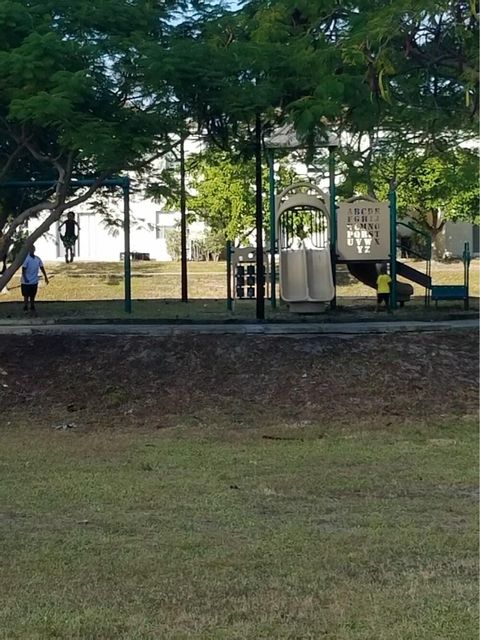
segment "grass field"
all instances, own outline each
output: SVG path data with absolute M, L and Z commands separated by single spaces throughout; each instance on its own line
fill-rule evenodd
M 132 296 L 135 301 L 133 317 L 144 318 L 226 319 L 255 317 L 255 304 L 248 301 L 239 301 L 233 313 L 226 310 L 226 263 L 188 263 L 190 304 L 177 303 L 180 297 L 180 267 L 178 263 L 146 263 L 133 263 L 132 282 Z M 77 262 L 70 265 L 55 263 L 48 264 L 47 269 L 52 278 L 48 287 L 41 286 L 38 298 L 40 302 L 50 302 L 41 309 L 41 317 L 120 318 L 125 317 L 122 302 L 124 291 L 122 263 L 91 263 Z M 346 310 L 359 311 L 362 307 L 371 312 L 374 306 L 374 291 L 348 275 L 345 270 L 338 275 L 338 304 Z M 463 282 L 463 268 L 461 263 L 434 263 L 433 268 L 434 282 L 438 284 L 458 284 Z M 0 297 L 0 317 L 13 314 L 21 315 L 19 282 L 18 276 L 11 281 L 11 290 Z M 476 260 L 472 262 L 471 277 L 471 296 L 478 299 L 472 302 L 473 309 L 478 307 L 480 261 Z M 415 285 L 415 300 L 408 304 L 402 315 L 422 311 L 424 290 Z M 285 307 L 272 311 L 267 303 L 267 316 L 272 319 L 293 318 Z M 462 302 L 441 302 L 441 310 L 462 309 Z M 411 263 L 415 268 L 422 269 L 419 263 Z
M 199 335 L 169 338 L 128 336 L 0 336 L 1 467 L 0 500 L 0 640 L 270 640 L 469 640 L 478 636 L 478 533 L 477 334 L 468 331 L 380 336 L 279 338 Z M 56 428 L 68 421 L 74 428 Z
M 6 640 L 82 639 L 253 639 L 334 638 L 338 640 L 466 640 L 477 636 L 477 507 L 476 424 L 463 420 L 412 428 L 394 425 L 387 431 L 347 431 L 326 437 L 321 424 L 311 426 L 305 439 L 266 440 L 260 427 L 245 435 L 177 432 L 82 434 L 21 428 L 4 432 L 0 460 L 2 467 L 2 554 L 0 637 Z

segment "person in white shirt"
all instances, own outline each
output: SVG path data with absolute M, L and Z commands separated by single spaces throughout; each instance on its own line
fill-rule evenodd
M 28 312 L 30 303 L 30 310 L 32 315 L 36 315 L 35 304 L 35 299 L 38 289 L 39 275 L 39 271 L 41 271 L 44 277 L 46 285 L 49 281 L 42 261 L 39 257 L 35 255 L 35 248 L 32 244 L 28 255 L 25 260 L 22 267 L 21 288 L 22 295 L 24 299 L 24 311 Z

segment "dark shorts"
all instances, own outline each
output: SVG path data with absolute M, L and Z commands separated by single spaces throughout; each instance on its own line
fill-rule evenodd
M 389 303 L 389 298 L 390 294 L 388 293 L 377 293 L 377 303 L 380 304 L 384 301 L 387 306 Z
M 68 248 L 74 247 L 75 244 L 77 239 L 77 236 L 73 235 L 74 236 L 70 236 L 64 235 L 66 236 L 61 236 L 62 241 L 65 247 Z
M 33 298 L 36 296 L 38 288 L 38 283 L 36 284 L 21 284 L 21 292 L 23 297 L 26 297 Z

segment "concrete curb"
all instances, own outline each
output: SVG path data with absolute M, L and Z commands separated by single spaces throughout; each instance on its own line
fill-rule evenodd
M 39 324 L 33 323 L 0 325 L 0 335 L 147 335 L 169 337 L 184 335 L 250 335 L 273 336 L 289 336 L 381 334 L 417 332 L 434 332 L 456 330 L 479 331 L 478 319 L 438 322 L 425 322 L 403 321 L 348 323 L 248 324 L 172 324 L 168 325 L 154 324 L 133 325 L 129 324 Z

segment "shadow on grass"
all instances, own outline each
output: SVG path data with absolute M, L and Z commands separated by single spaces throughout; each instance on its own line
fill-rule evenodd
M 40 297 L 37 303 L 37 311 L 39 320 L 65 321 L 72 320 L 79 322 L 100 321 L 111 321 L 132 322 L 145 320 L 154 321 L 230 321 L 239 320 L 243 321 L 255 318 L 255 303 L 250 301 L 238 306 L 235 313 L 228 310 L 226 300 L 204 299 L 194 299 L 186 303 L 176 299 L 150 299 L 132 300 L 132 313 L 126 312 L 124 300 L 120 299 L 81 300 L 67 301 L 42 301 Z M 24 320 L 23 303 L 20 299 L 18 302 L 0 302 L 0 320 Z
M 127 313 L 123 299 L 76 300 L 72 301 L 42 301 L 40 297 L 37 303 L 38 321 L 63 322 L 185 322 L 213 323 L 220 322 L 228 323 L 256 321 L 256 302 L 252 300 L 236 301 L 231 312 L 227 307 L 227 301 L 223 299 L 192 299 L 186 303 L 176 299 L 132 299 L 132 312 Z M 272 308 L 269 299 L 265 304 L 266 322 L 346 322 L 411 320 L 416 321 L 433 321 L 474 318 L 478 316 L 479 302 L 478 298 L 471 299 L 470 311 L 464 311 L 461 303 L 455 301 L 442 303 L 437 310 L 434 306 L 425 309 L 423 297 L 414 298 L 403 308 L 388 316 L 385 312 L 375 314 L 375 297 L 369 297 L 338 297 L 336 310 L 328 308 L 321 313 L 305 315 L 290 313 L 287 304 L 280 303 L 276 308 Z M 18 302 L 0 301 L 0 321 L 21 322 L 26 320 L 20 295 Z

